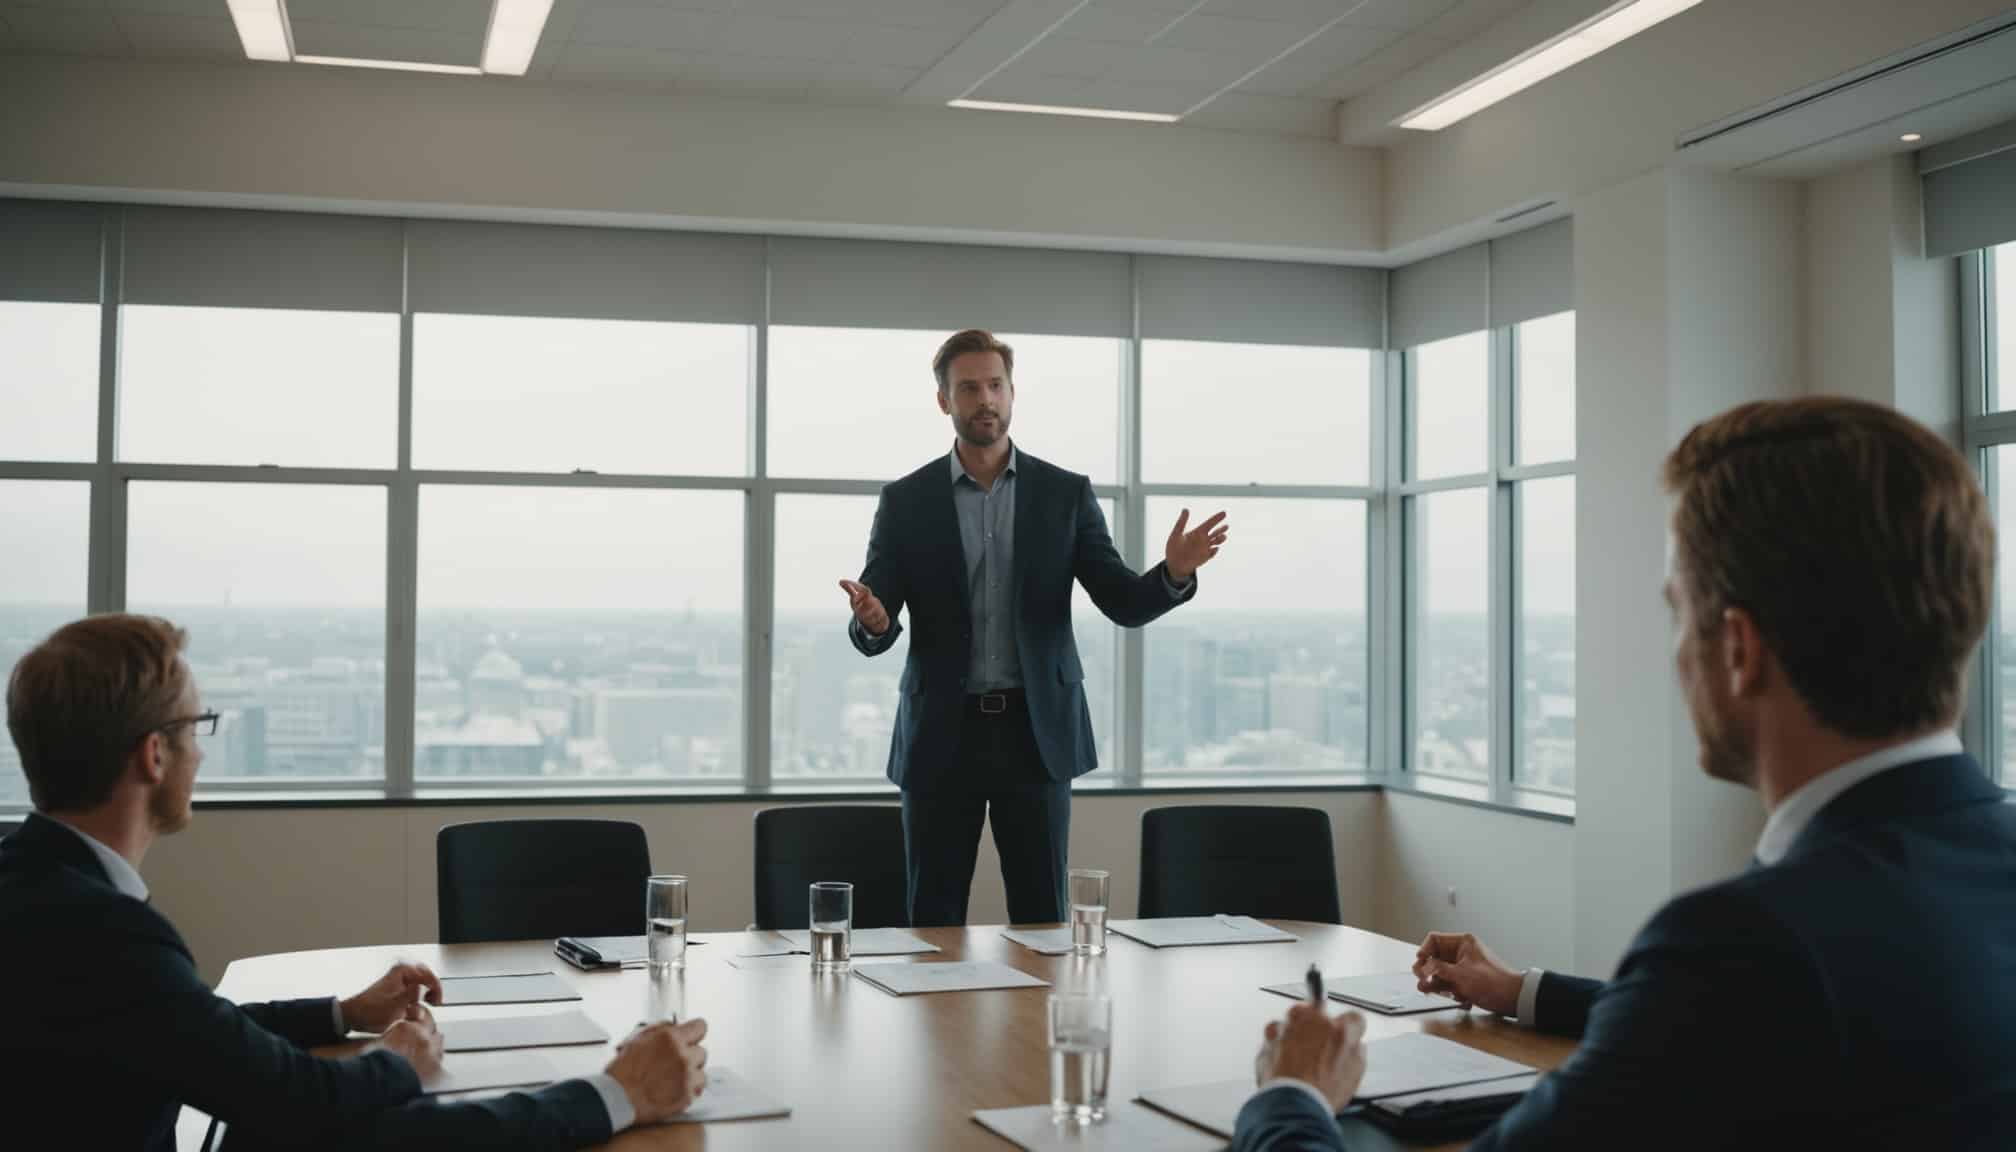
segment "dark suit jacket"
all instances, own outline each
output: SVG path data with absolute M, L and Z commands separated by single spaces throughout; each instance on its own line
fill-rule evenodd
M 574 1147 L 608 1139 L 607 1111 L 591 1086 L 579 1081 L 482 1102 L 445 1106 L 418 1101 L 420 1082 L 405 1059 L 386 1051 L 342 1059 L 317 1058 L 304 1048 L 338 1041 L 329 998 L 239 1006 L 215 996 L 199 977 L 190 952 L 176 930 L 148 905 L 116 891 L 92 851 L 73 831 L 33 814 L 0 847 L 0 1106 L 10 1147 L 173 1150 L 177 1110 L 186 1103 L 227 1123 L 231 1146 L 438 1147 L 481 1144 L 492 1147 Z
M 1116 551 L 1088 477 L 1057 468 L 1018 449 L 1014 515 L 1014 622 L 1023 690 L 1043 764 L 1051 779 L 1065 781 L 1095 770 L 1097 759 L 1071 618 L 1073 580 L 1080 582 L 1104 614 L 1124 628 L 1145 625 L 1196 594 L 1195 578 L 1180 598 L 1171 596 L 1162 564 L 1144 575 L 1133 572 Z M 953 777 L 972 641 L 967 571 L 947 458 L 943 456 L 883 488 L 860 581 L 879 598 L 893 623 L 888 634 L 871 640 L 850 619 L 849 638 L 867 656 L 885 650 L 901 630 L 897 613 L 908 604 L 911 641 L 902 677 L 887 777 L 901 788 L 927 789 Z
M 2016 808 L 1966 756 L 1905 765 L 1860 783 L 1821 809 L 1780 863 L 1674 899 L 1640 932 L 1608 985 L 1548 978 L 1536 1022 L 1549 1029 L 1587 1022 L 1577 1052 L 1472 1146 L 1474 1152 L 1642 1147 L 2006 1150 L 2016 1135 L 2016 886 Z M 1336 1126 L 1315 1126 L 1286 1089 L 1249 1101 L 1235 1146 L 1243 1152 L 1293 1152 L 1344 1147 Z

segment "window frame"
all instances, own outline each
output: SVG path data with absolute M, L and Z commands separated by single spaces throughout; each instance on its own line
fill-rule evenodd
M 1999 365 L 1995 321 L 1997 302 L 1997 253 L 1993 247 L 1962 254 L 1956 261 L 1960 292 L 1960 389 L 1962 448 L 1979 475 L 1992 517 L 1999 527 L 1997 447 L 2016 444 L 2016 410 L 1990 411 L 1990 399 L 1997 395 L 2003 365 Z M 1967 749 L 2005 789 L 2016 790 L 2016 772 L 2009 771 L 2004 762 L 2007 745 L 1999 708 L 2004 688 L 1998 653 L 2003 612 L 2013 606 L 2002 603 L 1999 579 L 1990 586 L 1993 600 L 1988 633 L 1978 650 L 1960 733 Z

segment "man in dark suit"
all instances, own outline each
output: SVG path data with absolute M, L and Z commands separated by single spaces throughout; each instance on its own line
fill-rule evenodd
M 1742 406 L 1694 428 L 1665 463 L 1665 483 L 1675 499 L 1668 580 L 1679 671 L 1708 775 L 1756 789 L 1769 816 L 1751 868 L 1735 878 L 1673 899 L 1638 934 L 1609 983 L 1509 969 L 1471 936 L 1431 935 L 1415 965 L 1420 986 L 1582 1041 L 1576 1052 L 1472 1147 L 1481 1150 L 1653 1147 L 2005 1149 L 2016 1125 L 2016 812 L 1955 735 L 1972 657 L 1991 613 L 1995 536 L 1986 500 L 1965 459 L 1929 431 L 1889 409 L 1855 401 L 1818 397 Z M 1285 1079 L 1247 1102 L 1235 1144 L 1243 1152 L 1295 1152 L 1344 1146 L 1332 1113 L 1357 1085 L 1347 1057 L 1315 1041 L 1339 1025 L 1307 1012 L 1270 1032 L 1265 1075 Z
M 938 403 L 957 433 L 953 451 L 883 488 L 859 581 L 840 580 L 852 607 L 849 638 L 865 656 L 887 651 L 904 629 L 896 617 L 909 605 L 911 644 L 901 678 L 888 776 L 902 791 L 910 919 L 917 926 L 964 925 L 982 823 L 991 816 L 1011 922 L 1040 923 L 1062 921 L 1071 781 L 1098 766 L 1071 618 L 1073 580 L 1083 585 L 1102 612 L 1122 627 L 1142 626 L 1196 595 L 1196 570 L 1213 557 L 1227 536 L 1222 512 L 1191 530 L 1186 509 L 1169 536 L 1164 563 L 1145 575 L 1131 571 L 1116 551 L 1089 480 L 1018 451 L 1008 435 L 1015 393 L 1012 349 L 984 331 L 968 330 L 948 338 L 934 358 Z
M 186 1103 L 226 1123 L 232 1146 L 571 1148 L 600 1142 L 632 1122 L 656 1121 L 686 1108 L 704 1083 L 704 1023 L 653 1026 L 628 1040 L 603 1074 L 479 1102 L 437 1105 L 421 1100 L 422 1080 L 440 1071 L 441 1038 L 423 1001 L 440 1002 L 440 983 L 423 965 L 401 964 L 355 997 L 237 1005 L 217 997 L 200 980 L 187 944 L 150 905 L 139 867 L 154 838 L 186 828 L 201 750 L 195 732 L 214 726 L 181 653 L 187 636 L 165 620 L 106 614 L 67 625 L 21 659 L 8 680 L 7 720 L 37 810 L 0 845 L 0 1020 L 0 1096 L 11 1146 L 173 1149 L 176 1113 Z M 355 1056 L 324 1059 L 306 1049 L 341 1042 L 353 1031 L 380 1033 Z

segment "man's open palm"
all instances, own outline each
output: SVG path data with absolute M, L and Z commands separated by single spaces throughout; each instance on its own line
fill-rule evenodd
M 1186 507 L 1181 512 L 1168 538 L 1165 550 L 1165 561 L 1169 576 L 1178 584 L 1186 583 L 1201 566 L 1217 555 L 1227 537 L 1226 513 L 1219 511 L 1193 529 L 1187 529 L 1189 511 Z

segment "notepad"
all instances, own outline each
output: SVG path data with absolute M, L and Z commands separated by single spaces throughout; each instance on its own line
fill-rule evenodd
M 1224 1142 L 1137 1104 L 1122 1101 L 1109 1103 L 1105 1121 L 1090 1125 L 1058 1123 L 1048 1105 L 975 1111 L 973 1119 L 993 1133 L 1031 1152 L 1049 1152 L 1054 1149 L 1122 1149 L 1143 1152 L 1216 1152 Z
M 1367 1073 L 1354 1100 L 1365 1101 L 1530 1074 L 1537 1070 L 1444 1039 L 1420 1033 L 1409 1033 L 1367 1042 Z M 1142 1092 L 1140 1101 L 1230 1139 L 1240 1110 L 1255 1091 L 1252 1081 L 1242 1079 Z
M 941 952 L 940 948 L 925 941 L 907 930 L 895 928 L 867 928 L 852 930 L 849 949 L 852 957 L 925 954 Z M 786 930 L 778 933 L 787 940 L 795 952 L 810 953 L 809 932 L 804 930 Z
M 1125 920 L 1110 921 L 1108 925 L 1110 931 L 1155 948 L 1296 941 L 1298 937 L 1250 917 L 1219 915 L 1215 916 Z
M 1063 955 L 1073 952 L 1072 929 L 1067 926 L 1062 928 L 1031 930 L 1003 929 L 1002 936 L 1010 941 L 1043 955 Z
M 789 1116 L 790 1108 L 776 1101 L 756 1086 L 727 1068 L 708 1070 L 706 1089 L 693 1105 L 683 1112 L 667 1119 L 666 1124 L 707 1123 Z
M 447 1052 L 457 1052 L 605 1043 L 610 1038 L 603 1029 L 578 1009 L 565 1012 L 535 1015 L 443 1020 L 438 1025 Z
M 1410 971 L 1346 977 L 1323 977 L 1328 998 L 1387 1015 L 1404 1015 L 1460 1009 L 1461 1005 L 1447 996 L 1419 992 L 1416 978 Z M 1299 980 L 1290 983 L 1262 986 L 1265 991 L 1295 999 L 1304 999 L 1307 994 L 1307 981 Z
M 545 1085 L 559 1078 L 558 1070 L 547 1056 L 528 1052 L 496 1052 L 492 1053 L 466 1053 L 444 1060 L 435 1073 L 422 1079 L 423 1094 L 432 1095 L 486 1089 Z
M 896 996 L 931 993 L 1041 987 L 1049 987 L 1049 982 L 1003 964 L 991 962 L 945 962 L 941 963 L 888 963 L 855 965 L 854 974 Z
M 444 977 L 440 981 L 444 1006 L 549 1002 L 577 1000 L 583 998 L 573 986 L 555 973 L 550 972 L 486 976 Z

